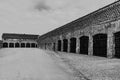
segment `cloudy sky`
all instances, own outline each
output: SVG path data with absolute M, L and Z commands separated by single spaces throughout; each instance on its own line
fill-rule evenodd
M 98 9 L 102 7 L 115 1 L 116 0 L 0 0 L 0 35 L 3 33 L 18 33 L 37 34 L 41 35 L 45 33 L 63 25 L 80 17 Z

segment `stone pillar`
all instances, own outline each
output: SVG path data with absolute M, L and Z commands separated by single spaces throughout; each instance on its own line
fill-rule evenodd
M 61 52 L 63 52 L 63 39 L 61 39 Z
M 56 51 L 58 51 L 58 41 L 56 41 L 55 47 L 56 45 L 55 50 Z
M 56 42 L 56 46 L 55 50 L 58 51 L 58 39 Z
M 78 53 L 79 55 L 80 51 L 80 39 L 78 38 L 76 38 L 76 53 Z
M 26 47 L 26 42 L 25 44 L 25 49 Z
M 50 50 L 56 51 L 56 43 L 54 42 L 54 43 L 50 45 L 52 45 L 52 49 Z
M 9 42 L 8 44 L 8 49 L 9 47 Z
M 19 43 L 19 48 L 21 48 L 21 43 Z
M 48 50 L 48 42 L 46 45 L 46 50 Z
M 93 53 L 93 36 L 91 35 L 89 35 L 89 40 L 88 51 L 88 55 L 91 55 L 92 57 Z
M 57 51 L 57 48 L 56 50 L 57 46 L 57 43 L 55 41 L 55 49 L 53 50 Z
M 113 47 L 115 47 L 114 40 L 114 34 L 111 32 L 108 33 L 107 46 L 107 57 L 110 58 L 114 57 L 115 52 L 115 48 Z
M 50 50 L 50 43 L 47 43 L 47 50 Z

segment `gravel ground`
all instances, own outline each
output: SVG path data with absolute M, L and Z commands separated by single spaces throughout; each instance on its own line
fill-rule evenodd
M 65 69 L 66 67 L 66 71 L 67 71 L 73 75 L 74 77 L 74 79 L 72 80 L 90 80 L 88 79 L 87 78 L 82 75 L 84 74 L 82 74 L 75 68 L 70 64 L 69 65 L 69 60 L 66 60 L 64 59 L 59 55 L 54 52 L 50 51 L 46 51 L 46 53 L 47 53 L 53 58 L 55 58 L 53 59 L 57 61 L 55 61 L 56 63 L 59 62 L 60 66 L 64 66 Z
M 80 79 L 78 80 L 120 80 L 120 59 L 115 59 L 117 58 L 110 59 L 102 57 L 92 56 L 78 54 L 68 53 L 58 52 L 54 53 L 56 52 L 47 51 L 47 53 L 51 53 L 55 55 L 55 57 L 56 55 L 58 59 L 61 59 L 61 61 L 65 62 L 73 72 L 74 75 L 78 78 Z
M 71 72 L 69 72 L 68 68 L 63 64 L 65 63 L 61 62 L 55 57 L 54 58 L 49 55 L 44 51 L 39 49 L 31 48 L 9 48 L 11 49 L 5 48 L 7 49 L 1 49 L 0 52 L 0 80 L 76 80 Z

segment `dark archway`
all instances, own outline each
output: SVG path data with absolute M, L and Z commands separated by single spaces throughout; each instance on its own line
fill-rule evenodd
M 80 38 L 80 54 L 87 54 L 88 56 L 88 51 L 89 41 L 89 37 L 87 36 L 83 36 L 81 37 Z
M 60 51 L 61 51 L 61 40 L 58 40 L 58 46 L 57 50 Z
M 72 53 L 76 53 L 76 38 L 71 38 L 70 41 L 70 52 Z
M 35 48 L 35 43 L 31 43 L 31 47 L 34 48 Z
M 9 43 L 9 48 L 14 48 L 14 43 Z
M 15 43 L 15 47 L 17 48 L 21 46 L 20 45 L 19 43 Z
M 56 48 L 56 43 L 53 43 L 53 49 L 55 52 Z
M 47 44 L 46 42 L 44 48 L 47 49 Z
M 6 42 L 4 43 L 3 44 L 3 48 L 8 48 L 8 43 Z
M 118 32 L 114 34 L 115 40 L 115 57 L 120 58 L 120 32 Z
M 63 52 L 67 52 L 68 50 L 68 41 L 69 40 L 65 39 L 63 41 Z
M 21 43 L 21 48 L 25 48 L 25 43 Z
M 30 48 L 30 43 L 26 43 L 26 48 Z
M 97 56 L 106 57 L 107 57 L 107 34 L 98 34 L 94 36 L 93 37 L 93 55 Z

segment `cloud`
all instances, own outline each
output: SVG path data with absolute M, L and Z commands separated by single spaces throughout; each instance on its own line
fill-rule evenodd
M 90 0 L 92 1 L 84 0 L 0 0 L 0 35 L 4 32 L 25 33 L 29 33 L 40 34 L 40 35 L 47 32 L 52 30 L 78 18 L 91 12 L 101 7 L 110 3 L 115 0 Z
M 36 2 L 34 6 L 34 9 L 40 11 L 46 10 L 50 10 L 51 9 L 50 6 L 47 5 L 45 0 L 40 0 L 36 1 Z

